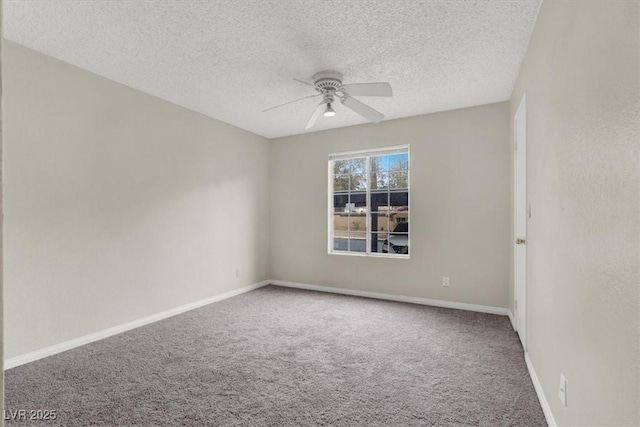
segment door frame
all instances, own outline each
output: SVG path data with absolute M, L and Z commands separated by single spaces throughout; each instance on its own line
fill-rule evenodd
M 526 92 L 522 97 L 513 119 L 514 169 L 513 206 L 513 260 L 514 288 L 513 286 L 515 328 L 526 352 L 526 337 L 527 327 L 526 306 L 527 286 L 526 281 L 527 261 L 527 228 L 528 206 L 526 162 L 527 152 L 527 129 Z M 524 230 L 518 233 L 518 221 L 519 217 Z M 525 239 L 525 243 L 518 245 L 515 241 L 519 238 Z M 523 200 L 518 198 L 519 190 L 524 193 Z M 519 263 L 518 252 L 523 253 Z M 518 168 L 519 158 L 522 160 Z M 520 207 L 518 203 L 520 199 Z

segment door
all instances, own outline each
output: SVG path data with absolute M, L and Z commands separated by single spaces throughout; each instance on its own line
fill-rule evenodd
M 526 94 L 522 99 L 514 118 L 514 175 L 515 179 L 514 188 L 514 261 L 515 305 L 516 329 L 525 350 L 526 350 L 526 243 L 527 215 L 526 160 Z

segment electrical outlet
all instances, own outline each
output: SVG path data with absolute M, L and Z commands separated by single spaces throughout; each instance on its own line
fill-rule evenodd
M 451 286 L 450 285 L 450 277 L 446 276 L 443 276 L 442 279 L 442 286 L 447 287 Z
M 560 376 L 560 380 L 559 391 L 558 396 L 560 400 L 565 408 L 567 407 L 568 381 L 562 372 Z
M 238 269 L 236 269 L 236 278 L 239 278 L 240 276 L 240 270 Z

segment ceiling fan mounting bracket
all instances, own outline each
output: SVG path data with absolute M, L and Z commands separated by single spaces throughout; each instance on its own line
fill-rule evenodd
M 341 73 L 334 71 L 322 71 L 313 75 L 313 80 L 315 88 L 319 91 L 323 93 L 327 91 L 331 91 L 333 92 L 338 91 L 342 87 L 342 83 L 343 77 Z

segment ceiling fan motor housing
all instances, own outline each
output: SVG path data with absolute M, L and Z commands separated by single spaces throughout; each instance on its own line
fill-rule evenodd
M 313 75 L 314 85 L 319 92 L 324 93 L 328 91 L 333 92 L 338 91 L 342 85 L 342 81 L 343 77 L 341 73 L 334 71 L 322 71 Z

